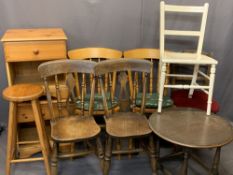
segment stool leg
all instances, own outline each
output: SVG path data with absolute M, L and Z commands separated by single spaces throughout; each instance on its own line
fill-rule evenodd
M 6 175 L 10 175 L 11 164 L 11 160 L 15 159 L 14 158 L 15 149 L 16 135 L 17 122 L 16 121 L 16 103 L 12 102 L 10 102 L 9 107 L 9 111 L 8 128 L 7 145 L 6 162 Z
M 32 103 L 32 107 L 35 120 L 37 130 L 41 147 L 42 151 L 42 153 L 44 160 L 45 167 L 47 174 L 48 175 L 52 174 L 51 173 L 50 171 L 49 160 L 49 147 L 47 137 L 45 133 L 46 131 L 45 132 L 44 122 L 42 118 L 40 108 L 37 100 L 33 100 L 31 103 Z

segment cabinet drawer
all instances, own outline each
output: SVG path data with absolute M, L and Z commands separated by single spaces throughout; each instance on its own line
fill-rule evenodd
M 4 47 L 5 57 L 7 62 L 24 61 L 34 61 L 45 60 L 58 59 L 62 59 L 66 58 L 66 44 L 64 40 L 58 40 L 54 41 L 34 41 L 14 42 L 6 42 L 4 43 Z

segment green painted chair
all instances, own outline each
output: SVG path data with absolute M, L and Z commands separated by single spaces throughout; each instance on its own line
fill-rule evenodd
M 149 91 L 146 95 L 145 110 L 146 113 L 152 113 L 156 111 L 158 107 L 158 89 L 159 79 L 155 77 L 157 71 L 157 77 L 159 77 L 158 72 L 159 74 L 158 68 L 156 71 L 155 69 L 155 65 L 158 65 L 160 52 L 159 53 L 159 49 L 147 48 L 137 48 L 139 49 L 135 49 L 124 51 L 123 54 L 124 58 L 143 59 L 144 59 L 148 60 L 152 62 L 154 66 L 151 69 L 149 77 L 149 83 L 148 88 L 149 86 Z M 132 104 L 133 111 L 139 111 L 141 106 L 141 101 L 142 93 L 140 92 L 139 81 L 145 77 L 143 76 L 140 77 L 136 74 L 132 75 L 132 74 L 129 70 L 128 75 L 129 73 L 129 80 L 130 92 L 131 100 L 135 101 L 133 106 Z M 172 106 L 173 102 L 169 96 L 167 96 L 167 92 L 165 92 L 164 100 L 163 101 L 163 108 Z M 137 86 L 135 92 L 133 91 L 134 87 L 132 86 Z M 139 82 L 134 85 L 133 82 Z
M 102 48 L 92 47 L 90 48 L 84 48 L 76 49 L 68 51 L 68 55 L 69 59 L 76 60 L 88 60 L 92 61 L 99 62 L 103 60 L 120 59 L 122 58 L 122 52 L 118 50 L 107 48 Z M 112 94 L 108 93 L 108 105 L 109 109 L 111 109 L 115 111 L 119 110 L 118 100 L 116 97 L 112 98 L 109 96 L 115 94 L 116 85 L 115 81 L 116 77 L 116 73 L 112 72 L 114 73 L 108 74 L 106 74 L 105 77 L 104 81 L 105 91 L 107 91 L 109 87 L 110 89 L 111 87 L 111 93 Z M 90 103 L 90 94 L 88 94 L 88 91 L 84 90 L 85 97 L 83 103 L 81 99 L 82 94 L 81 89 L 76 89 L 77 96 L 79 97 L 76 101 L 76 112 L 79 113 L 84 107 L 84 112 L 88 111 Z M 93 114 L 96 115 L 103 115 L 104 113 L 104 108 L 102 103 L 102 99 L 100 87 L 99 82 L 97 82 L 97 93 L 95 93 L 94 102 L 94 109 Z M 93 75 L 92 75 L 88 77 L 79 76 L 75 75 L 75 82 L 78 84 L 82 84 L 83 89 L 88 89 L 90 85 L 93 78 Z M 112 101 L 109 100 L 112 99 Z

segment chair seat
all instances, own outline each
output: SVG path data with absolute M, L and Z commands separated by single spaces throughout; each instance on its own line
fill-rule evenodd
M 67 117 L 59 118 L 54 121 L 51 122 L 51 135 L 52 139 L 57 141 L 60 142 L 66 142 L 78 140 L 89 139 L 93 137 L 94 137 L 100 133 L 100 128 L 95 121 L 93 117 L 75 116 L 70 116 L 72 117 Z
M 203 65 L 208 64 L 217 64 L 218 62 L 214 59 L 208 56 L 202 54 L 200 58 L 199 59 L 195 58 L 197 57 L 197 54 L 193 53 L 185 53 L 177 52 L 165 51 L 165 56 L 161 61 L 165 63 L 183 64 L 199 64 Z
M 106 118 L 106 130 L 108 134 L 114 137 L 130 137 L 141 136 L 149 134 L 152 132 L 149 126 L 148 121 L 145 115 L 142 115 L 138 113 L 128 112 L 118 112 Z
M 104 111 L 103 100 L 102 95 L 98 94 L 95 94 L 94 105 L 94 111 Z M 109 109 L 110 109 L 114 108 L 118 106 L 118 100 L 115 96 L 114 99 L 111 103 L 110 97 L 110 93 L 107 93 L 106 97 L 107 97 L 108 110 Z M 89 110 L 90 100 L 90 94 L 86 94 L 85 96 L 84 103 L 84 110 Z M 82 109 L 82 104 L 81 100 L 77 100 L 76 102 L 76 106 L 78 109 Z
M 158 106 L 158 99 L 159 95 L 156 93 L 151 93 L 153 94 L 147 93 L 146 96 L 145 108 L 157 108 Z M 171 100 L 169 96 L 164 96 L 163 98 L 163 102 L 162 106 L 163 108 L 172 106 L 173 105 L 173 101 Z M 138 93 L 136 99 L 136 106 L 140 107 L 141 106 L 142 98 L 142 93 Z

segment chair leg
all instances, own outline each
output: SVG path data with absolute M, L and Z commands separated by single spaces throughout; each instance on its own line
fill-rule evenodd
M 111 136 L 108 136 L 108 138 L 106 144 L 105 152 L 104 161 L 104 175 L 108 175 L 109 173 L 109 171 L 111 163 L 112 147 L 112 140 Z
M 58 174 L 57 171 L 57 165 L 58 159 L 57 161 L 58 157 L 57 159 L 58 155 L 58 145 L 59 147 L 58 142 L 57 144 L 54 140 L 52 152 L 51 163 L 51 174 L 53 175 L 57 175 Z
M 103 170 L 104 166 L 104 156 L 103 147 L 101 142 L 100 137 L 97 137 L 96 141 L 97 149 L 97 153 L 100 160 L 101 169 Z
M 198 74 L 199 69 L 199 65 L 195 65 L 194 68 L 193 75 L 191 83 L 191 85 L 194 85 L 196 82 Z M 194 88 L 190 88 L 188 97 L 191 98 L 192 98 L 193 92 L 194 92 Z
M 159 92 L 158 107 L 158 112 L 160 113 L 162 111 L 162 107 L 163 97 L 164 87 L 166 72 L 166 63 L 160 63 L 162 64 L 161 67 L 160 81 L 159 86 L 160 86 L 159 88 Z
M 15 151 L 16 133 L 16 129 L 17 125 L 15 116 L 16 112 L 16 104 L 14 102 L 10 102 L 9 111 L 8 128 L 7 145 L 6 163 L 6 175 L 10 175 L 11 173 L 10 168 L 11 170 L 11 160 L 14 159 Z
M 209 88 L 208 96 L 207 107 L 207 115 L 210 115 L 211 113 L 211 107 L 212 103 L 213 91 L 214 87 L 215 75 L 216 67 L 215 65 L 211 65 L 210 73 Z
M 150 160 L 151 164 L 152 172 L 153 175 L 157 175 L 157 158 L 158 158 L 156 154 L 155 143 L 154 144 L 154 139 L 153 135 L 150 135 L 149 138 L 149 146 L 150 156 Z

